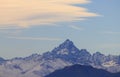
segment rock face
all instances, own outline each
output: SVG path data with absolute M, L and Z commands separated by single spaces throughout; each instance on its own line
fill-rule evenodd
M 110 73 L 106 71 L 101 69 L 97 69 L 90 66 L 77 65 L 73 65 L 73 66 L 66 67 L 63 69 L 57 70 L 50 74 L 44 77 L 120 77 L 120 73 L 113 73 L 115 74 L 111 73 Z
M 106 55 L 99 53 L 101 52 L 97 52 L 93 54 L 91 54 L 85 49 L 81 49 L 79 50 L 73 43 L 73 42 L 68 39 L 66 41 L 61 44 L 57 47 L 55 48 L 50 52 L 46 52 L 41 55 L 37 54 L 33 54 L 30 56 L 23 58 L 14 58 L 9 60 L 5 60 L 1 58 L 0 59 L 0 77 L 10 77 L 8 76 L 15 77 L 43 77 L 54 71 L 58 69 L 61 69 L 67 66 L 74 65 L 74 64 L 87 65 L 97 68 L 104 69 L 110 72 L 117 73 L 115 72 L 120 72 L 120 56 L 115 56 L 111 55 L 105 56 Z
M 4 63 L 6 60 L 0 57 L 0 64 Z

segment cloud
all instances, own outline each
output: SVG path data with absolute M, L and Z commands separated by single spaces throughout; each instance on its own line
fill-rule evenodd
M 79 31 L 85 30 L 83 28 L 76 26 L 72 25 L 69 27 L 76 30 L 81 30 Z
M 60 38 L 55 38 L 43 37 L 7 37 L 11 39 L 26 40 L 35 40 L 48 41 L 60 41 L 62 39 Z
M 120 48 L 120 44 L 103 44 L 98 47 L 102 48 Z
M 14 26 L 8 27 L 2 26 L 1 25 L 0 30 L 13 30 L 20 29 L 18 30 L 23 29 L 25 28 L 18 26 Z
M 101 33 L 105 34 L 120 34 L 120 32 L 110 31 L 105 31 Z
M 82 20 L 88 17 L 92 17 L 99 16 L 96 13 L 88 12 L 89 11 L 85 8 L 72 5 L 75 4 L 86 4 L 90 2 L 89 0 L 0 0 L 0 27 L 14 27 L 16 26 L 24 28 L 28 28 L 28 27 L 36 25 L 51 24 L 59 22 L 67 22 L 79 20 Z

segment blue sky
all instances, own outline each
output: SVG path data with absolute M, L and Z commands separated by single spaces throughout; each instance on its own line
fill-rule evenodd
M 34 0 L 36 1 L 30 0 L 29 6 L 25 4 L 24 0 L 20 2 L 17 0 L 18 1 L 13 0 L 12 1 L 7 3 L 6 0 L 1 2 L 0 3 L 3 3 L 3 5 L 0 5 L 1 10 L 0 16 L 2 16 L 0 19 L 1 20 L 0 25 L 0 56 L 4 58 L 23 57 L 27 56 L 33 53 L 41 53 L 52 50 L 55 47 L 67 39 L 69 39 L 73 41 L 76 46 L 80 49 L 85 48 L 92 53 L 99 51 L 102 53 L 107 54 L 120 54 L 120 26 L 120 13 L 119 6 L 120 0 L 70 0 L 69 2 L 65 2 L 61 0 L 50 0 L 54 2 L 54 3 L 50 2 L 46 0 L 46 2 L 42 1 Z M 39 6 L 44 7 L 46 8 L 38 8 L 38 6 L 30 7 L 30 6 L 41 3 L 47 3 Z M 22 3 L 18 6 L 13 4 L 16 3 Z M 48 7 L 53 4 L 53 7 Z M 20 11 L 21 13 L 20 14 L 16 11 Z M 21 9 L 17 10 L 19 6 L 19 8 Z M 21 10 L 24 8 L 26 10 Z M 3 13 L 5 12 L 10 12 L 8 13 Z M 25 13 L 21 12 L 25 11 Z M 30 10 L 33 9 L 35 10 Z

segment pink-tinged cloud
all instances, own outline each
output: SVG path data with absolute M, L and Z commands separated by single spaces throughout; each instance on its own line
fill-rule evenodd
M 88 12 L 87 8 L 80 7 L 71 5 L 74 4 L 86 4 L 90 2 L 89 0 L 0 0 L 0 27 L 12 27 L 16 26 L 25 28 L 31 26 L 45 24 L 51 24 L 59 22 L 69 22 L 78 20 L 82 20 L 88 17 L 93 17 L 98 16 L 98 14 L 90 12 Z

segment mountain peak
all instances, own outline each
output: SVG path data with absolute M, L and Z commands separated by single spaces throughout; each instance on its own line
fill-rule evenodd
M 67 44 L 73 44 L 73 42 L 71 40 L 67 39 L 62 43 Z
M 53 48 L 53 52 L 57 52 L 63 50 L 71 52 L 72 51 L 79 51 L 79 50 L 74 44 L 71 40 L 68 39 L 64 41 L 64 42 L 54 49 Z
M 72 47 L 74 47 L 74 46 L 73 42 L 68 39 L 62 43 L 59 47 L 62 48 L 68 48 L 68 49 Z
M 103 56 L 105 55 L 99 52 L 97 52 L 92 55 L 103 55 Z
M 69 39 L 66 39 L 65 42 L 73 42 Z

